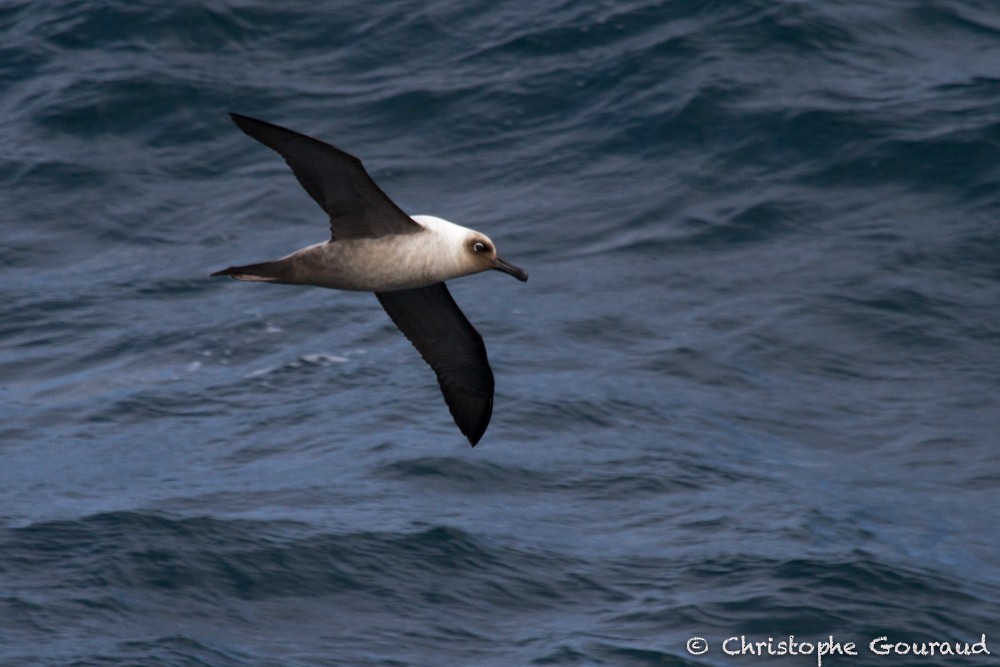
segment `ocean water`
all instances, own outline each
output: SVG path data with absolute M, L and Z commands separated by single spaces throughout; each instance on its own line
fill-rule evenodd
M 3 666 L 682 665 L 818 664 L 821 642 L 840 644 L 822 665 L 987 665 L 1000 655 L 1000 8 L 990 0 L 493 2 L 75 2 L 4 2 L 0 9 L 0 660 Z M 488 233 L 508 259 L 532 274 L 524 285 L 498 273 L 455 280 L 451 293 L 486 339 L 498 384 L 493 422 L 475 450 L 457 433 L 430 371 L 369 295 L 209 280 L 210 271 L 271 258 L 325 238 L 327 221 L 277 156 L 237 131 L 226 111 L 258 116 L 330 141 L 362 157 L 371 174 L 405 211 L 438 215 Z M 933 641 L 972 647 L 984 637 L 986 656 L 912 655 Z

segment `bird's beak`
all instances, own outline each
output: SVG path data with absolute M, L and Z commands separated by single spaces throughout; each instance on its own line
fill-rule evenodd
M 526 271 L 507 262 L 499 256 L 496 256 L 493 262 L 493 269 L 510 274 L 522 282 L 526 282 L 528 279 L 528 275 Z

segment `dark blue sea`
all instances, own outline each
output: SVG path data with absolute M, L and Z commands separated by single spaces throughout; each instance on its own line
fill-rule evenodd
M 1000 7 L 994 0 L 791 0 L 556 2 L 172 2 L 11 0 L 0 5 L 0 665 L 6 667 L 680 665 L 976 666 L 1000 663 Z M 259 117 L 334 143 L 360 157 L 376 181 L 408 214 L 435 214 L 490 235 L 507 259 L 531 272 L 526 285 L 495 272 L 453 280 L 451 293 L 487 342 L 497 385 L 492 425 L 474 450 L 454 426 L 432 373 L 370 294 L 233 282 L 207 275 L 232 264 L 268 260 L 328 238 L 327 219 L 277 155 L 239 132 L 228 111 Z

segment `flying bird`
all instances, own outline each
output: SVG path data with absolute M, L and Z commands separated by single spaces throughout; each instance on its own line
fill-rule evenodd
M 245 134 L 281 154 L 302 186 L 329 216 L 330 239 L 296 251 L 277 260 L 232 267 L 210 274 L 248 281 L 319 286 L 334 289 L 373 292 L 386 312 L 434 371 L 446 403 L 458 428 L 474 448 L 488 427 L 493 407 L 494 379 L 482 337 L 463 314 L 451 296 L 444 281 L 489 270 L 506 272 L 524 283 L 529 274 L 498 256 L 494 243 L 481 233 L 434 216 L 408 216 L 370 178 L 358 158 L 322 141 L 270 123 L 231 112 L 232 120 Z

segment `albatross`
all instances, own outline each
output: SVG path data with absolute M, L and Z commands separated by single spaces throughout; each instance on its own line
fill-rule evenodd
M 494 379 L 482 337 L 456 305 L 444 281 L 490 270 L 505 272 L 524 282 L 529 274 L 504 260 L 486 235 L 435 216 L 408 216 L 377 186 L 356 157 L 330 144 L 268 122 L 231 112 L 230 116 L 242 132 L 282 155 L 304 189 L 329 216 L 330 239 L 296 251 L 273 261 L 230 267 L 211 274 L 246 281 L 316 286 L 342 290 L 373 292 L 388 315 L 434 371 L 446 403 L 459 430 L 474 448 L 488 427 L 493 407 Z

